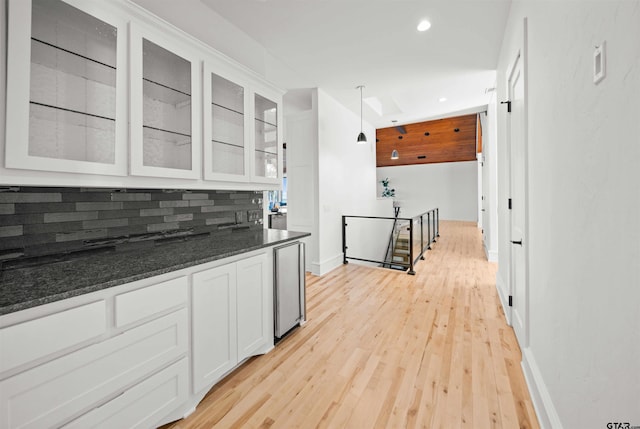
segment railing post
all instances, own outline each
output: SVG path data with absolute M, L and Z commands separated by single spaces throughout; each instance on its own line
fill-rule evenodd
M 414 270 L 414 261 L 413 254 L 414 256 L 413 243 L 413 219 L 411 219 L 409 225 L 409 259 L 410 267 L 408 273 L 410 275 L 414 275 L 416 274 Z
M 436 208 L 436 223 L 437 221 L 436 230 L 436 236 L 438 237 L 440 236 L 439 231 L 439 208 Z
M 429 212 L 427 213 L 428 221 L 427 220 L 428 228 L 428 233 L 429 241 L 428 248 L 430 251 L 431 247 L 432 238 L 431 223 L 431 212 Z
M 346 250 L 347 252 L 346 237 L 346 225 L 347 227 L 346 220 L 346 216 L 342 215 L 342 242 L 343 260 L 343 264 L 348 264 Z
M 423 255 L 424 251 L 425 251 L 424 244 L 424 236 L 423 215 L 420 215 L 420 249 L 421 255 L 420 259 L 423 260 L 425 259 Z

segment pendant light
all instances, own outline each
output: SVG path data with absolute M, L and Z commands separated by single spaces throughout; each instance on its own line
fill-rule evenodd
M 394 160 L 400 159 L 399 158 L 399 154 L 398 150 L 394 148 L 392 151 L 391 155 L 391 159 Z M 406 133 L 406 131 L 404 131 L 404 127 L 398 127 L 396 126 L 397 120 L 392 120 L 392 122 L 396 128 L 402 134 Z M 398 137 L 401 138 L 403 137 Z
M 357 138 L 357 143 L 359 144 L 363 144 L 367 143 L 367 139 L 366 136 L 363 131 L 363 100 L 362 91 L 364 87 L 365 86 L 361 85 L 355 88 L 360 90 L 361 95 L 360 93 L 361 121 L 361 130 Z

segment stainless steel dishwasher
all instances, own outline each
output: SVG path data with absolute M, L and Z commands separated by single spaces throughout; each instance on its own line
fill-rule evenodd
M 274 335 L 276 340 L 280 339 L 297 325 L 302 325 L 306 319 L 305 274 L 305 244 L 298 241 L 274 248 L 274 271 L 275 275 L 274 282 Z

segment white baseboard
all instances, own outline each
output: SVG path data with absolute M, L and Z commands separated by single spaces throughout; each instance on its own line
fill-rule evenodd
M 485 243 L 483 243 L 483 248 L 485 252 L 485 256 L 486 256 L 488 261 L 497 263 L 498 261 L 498 252 L 495 250 L 490 250 L 487 248 Z
M 342 252 L 332 257 L 319 262 L 311 262 L 311 271 L 313 275 L 321 276 L 325 274 L 342 265 L 343 261 L 343 254 Z
M 526 382 L 541 429 L 563 429 L 563 426 L 556 411 L 552 400 L 547 389 L 538 366 L 532 353 L 530 348 L 527 348 L 522 351 L 522 360 L 521 364 Z
M 505 296 L 503 291 L 505 290 L 505 284 L 500 274 L 499 269 L 496 275 L 496 287 L 500 301 L 502 305 L 503 311 L 508 325 L 511 326 L 511 309 L 508 304 L 508 296 Z

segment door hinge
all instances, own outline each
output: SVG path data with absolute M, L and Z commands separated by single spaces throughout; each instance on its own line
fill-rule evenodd
M 509 295 L 508 300 L 508 306 L 511 307 L 513 306 L 513 299 L 511 295 Z
M 500 104 L 507 104 L 507 112 L 510 113 L 511 113 L 511 101 L 509 100 L 505 101 L 500 102 Z
M 508 200 L 508 209 L 511 210 L 512 210 L 512 200 L 510 197 Z

